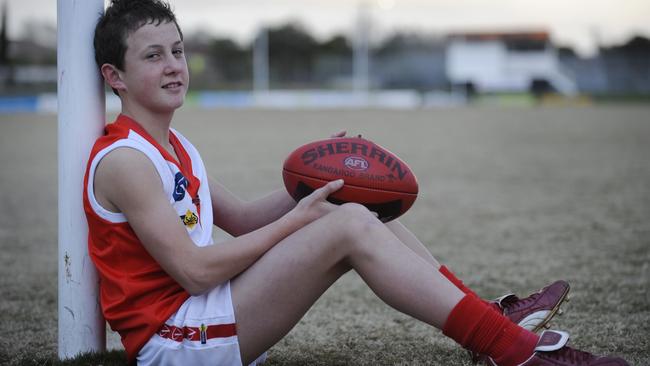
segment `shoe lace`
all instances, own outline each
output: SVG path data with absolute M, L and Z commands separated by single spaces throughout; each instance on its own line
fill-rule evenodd
M 541 292 L 530 295 L 526 298 L 522 299 L 518 298 L 517 296 L 513 295 L 505 299 L 501 302 L 501 306 L 506 313 L 510 313 L 523 309 L 528 308 L 532 303 L 536 302 L 539 297 L 541 296 Z
M 582 351 L 565 346 L 562 348 L 556 351 L 545 353 L 544 354 L 547 359 L 561 361 L 565 362 L 569 362 L 580 365 L 581 363 L 585 363 L 589 361 L 595 357 L 590 353 Z

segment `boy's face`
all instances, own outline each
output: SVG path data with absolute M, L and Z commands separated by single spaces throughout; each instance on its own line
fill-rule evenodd
M 129 99 L 131 105 L 136 104 L 138 108 L 144 108 L 155 113 L 161 113 L 172 112 L 183 104 L 189 81 L 189 75 L 184 52 L 183 44 L 175 24 L 171 22 L 156 24 L 146 24 L 128 36 L 126 40 L 127 47 L 124 62 L 124 70 L 119 72 L 125 89 L 122 96 Z

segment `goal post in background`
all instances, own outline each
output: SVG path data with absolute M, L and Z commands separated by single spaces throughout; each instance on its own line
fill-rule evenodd
M 105 121 L 105 98 L 103 84 L 94 61 L 93 38 L 95 25 L 104 8 L 104 0 L 57 0 L 57 69 L 58 85 L 57 89 L 58 105 L 58 354 L 60 359 L 71 358 L 85 352 L 105 350 L 106 341 L 105 326 L 98 299 L 98 277 L 87 251 L 87 224 L 83 209 L 82 199 L 83 177 L 88 157 L 94 141 L 102 132 Z

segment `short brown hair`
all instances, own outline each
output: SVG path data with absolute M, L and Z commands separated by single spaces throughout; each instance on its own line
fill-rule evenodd
M 182 41 L 183 35 L 169 4 L 160 0 L 113 0 L 100 18 L 96 27 L 94 37 L 95 60 L 99 68 L 106 63 L 112 64 L 120 70 L 124 70 L 124 57 L 127 49 L 126 38 L 145 24 L 153 24 L 158 25 L 164 22 L 173 22 L 176 26 Z

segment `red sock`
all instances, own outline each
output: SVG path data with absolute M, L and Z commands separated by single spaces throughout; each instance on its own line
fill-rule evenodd
M 492 357 L 500 366 L 513 366 L 522 363 L 531 356 L 538 341 L 538 336 L 513 323 L 509 319 L 495 311 L 481 300 L 473 296 L 465 296 L 452 310 L 443 328 L 443 333 L 453 339 L 466 349 Z
M 462 281 L 455 276 L 453 272 L 451 272 L 446 266 L 442 265 L 441 266 L 438 271 L 442 274 L 460 290 L 464 293 L 482 300 L 486 304 L 490 306 L 495 310 L 500 313 L 502 313 L 502 309 L 494 302 L 484 300 L 480 298 L 477 294 L 467 287 L 465 285 Z

